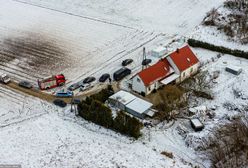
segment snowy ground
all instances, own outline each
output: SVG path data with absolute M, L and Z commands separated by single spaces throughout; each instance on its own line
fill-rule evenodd
M 5 60 L 0 66 L 0 70 L 6 72 L 18 80 L 25 79 L 35 83 L 37 79 L 61 72 L 65 74 L 69 83 L 78 81 L 90 75 L 97 77 L 106 72 L 112 72 L 120 68 L 121 61 L 126 58 L 133 58 L 135 61 L 131 68 L 132 70 L 141 64 L 142 54 L 142 47 L 144 46 L 150 49 L 162 43 L 163 44 L 174 39 L 176 35 L 187 35 L 193 28 L 197 26 L 205 14 L 202 7 L 207 11 L 214 6 L 218 6 L 223 0 L 216 1 L 212 4 L 208 2 L 191 0 L 190 2 L 185 0 L 179 2 L 173 1 L 160 1 L 154 4 L 152 1 L 130 1 L 126 2 L 108 0 L 101 3 L 89 1 L 58 1 L 34 0 L 20 1 L 2 0 L 0 8 L 0 39 L 1 59 Z M 179 12 L 174 13 L 176 7 Z
M 232 49 L 237 49 L 245 51 L 248 51 L 248 49 L 247 45 L 243 44 L 242 44 L 231 39 L 222 32 L 218 31 L 216 27 L 206 26 L 201 25 L 197 27 L 196 27 L 192 34 L 187 37 L 189 37 L 198 40 L 210 43 L 218 46 L 223 46 Z
M 190 154 L 182 155 L 180 151 L 182 151 L 174 141 L 173 138 L 181 138 L 176 135 L 172 136 L 159 130 L 152 132 L 150 138 L 146 136 L 139 140 L 135 141 L 127 137 L 117 134 L 114 132 L 97 126 L 79 118 L 75 118 L 69 107 L 63 110 L 45 102 L 29 97 L 19 94 L 15 97 L 4 98 L 9 94 L 8 91 L 1 90 L 1 94 L 0 101 L 2 105 L 0 109 L 1 114 L 0 139 L 0 164 L 20 164 L 24 167 L 29 168 L 36 168 L 44 167 L 48 168 L 58 167 L 62 168 L 69 167 L 190 167 L 188 163 L 182 163 L 181 158 L 186 158 L 185 160 L 192 163 L 194 158 L 192 153 Z M 161 151 L 177 149 L 178 156 L 175 152 L 175 159 L 170 159 L 160 154 Z M 187 156 L 191 157 L 188 160 Z
M 9 0 L 0 0 L 0 55 L 1 61 L 0 70 L 8 73 L 18 79 L 26 79 L 34 82 L 38 79 L 52 73 L 64 72 L 70 82 L 78 81 L 89 75 L 93 75 L 97 77 L 101 74 L 107 72 L 112 72 L 120 67 L 121 61 L 125 58 L 134 58 L 134 63 L 128 67 L 136 72 L 140 67 L 140 61 L 142 57 L 142 46 L 146 46 L 148 51 L 159 44 L 167 45 L 174 39 L 192 35 L 211 40 L 216 40 L 210 34 L 200 30 L 192 33 L 195 27 L 200 24 L 207 11 L 222 4 L 223 0 L 183 0 L 179 1 L 167 0 L 160 0 L 155 3 L 151 0 L 120 1 L 106 0 L 100 3 L 96 1 L 83 1 L 76 0 L 72 2 L 68 0 L 59 1 L 53 0 L 25 0 L 25 2 L 32 2 L 32 5 Z M 187 147 L 184 139 L 178 134 L 177 129 L 183 123 L 196 138 L 209 134 L 215 123 L 225 121 L 225 115 L 231 115 L 237 112 L 229 112 L 221 106 L 228 101 L 234 101 L 238 106 L 248 101 L 234 98 L 232 91 L 233 87 L 241 89 L 245 95 L 248 95 L 246 87 L 248 74 L 246 68 L 248 64 L 247 60 L 225 55 L 213 62 L 210 58 L 216 58 L 217 53 L 205 50 L 193 48 L 202 62 L 210 62 L 203 67 L 211 72 L 219 70 L 221 74 L 213 88 L 215 100 L 211 101 L 199 100 L 198 105 L 212 106 L 217 104 L 216 117 L 213 121 L 207 121 L 205 129 L 200 133 L 194 133 L 190 127 L 188 120 L 178 120 L 171 126 L 161 124 L 150 129 L 145 128 L 143 137 L 136 141 L 80 119 L 76 118 L 67 110 L 62 110 L 52 105 L 21 93 L 13 92 L 0 86 L 0 147 L 0 164 L 20 164 L 24 167 L 50 167 L 141 167 L 191 167 L 195 165 L 202 167 L 208 167 L 208 161 L 200 159 L 200 155 L 192 150 L 198 145 L 195 141 Z M 234 76 L 224 71 L 224 67 L 229 64 L 234 64 L 242 67 L 244 72 L 239 76 Z M 163 151 L 172 152 L 175 158 L 171 159 L 159 154 Z M 26 39 L 26 51 L 20 50 L 20 39 Z M 40 56 L 43 60 L 37 68 L 35 63 Z M 37 47 L 45 48 L 41 53 L 37 51 Z M 54 45 L 42 46 L 50 42 Z M 38 46 L 29 46 L 33 42 Z M 47 64 L 55 61 L 59 61 L 54 64 Z M 215 36 L 217 41 L 220 36 Z

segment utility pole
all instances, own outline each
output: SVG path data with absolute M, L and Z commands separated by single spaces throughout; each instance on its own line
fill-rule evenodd
M 142 66 L 142 70 L 144 70 L 144 66 L 143 63 L 145 59 L 146 61 L 146 50 L 144 46 L 143 49 L 143 55 Z
M 74 93 L 72 94 L 71 103 L 71 110 L 69 111 L 73 112 L 73 108 L 74 98 Z

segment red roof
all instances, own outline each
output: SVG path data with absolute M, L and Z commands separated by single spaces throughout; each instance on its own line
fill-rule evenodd
M 170 70 L 170 65 L 167 59 L 162 59 L 155 64 L 145 69 L 138 73 L 138 74 L 142 80 L 145 85 L 146 86 L 147 86 L 154 82 L 162 79 L 169 75 L 171 73 Z
M 192 51 L 188 45 L 186 45 L 186 46 L 180 49 L 176 49 L 178 50 L 170 54 L 170 57 L 175 64 L 181 72 L 185 70 L 199 62 L 198 58 L 196 56 Z

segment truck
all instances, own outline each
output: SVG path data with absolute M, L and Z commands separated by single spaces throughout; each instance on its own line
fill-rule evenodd
M 6 84 L 10 82 L 10 78 L 7 74 L 3 73 L 0 72 L 0 82 Z
M 46 79 L 38 80 L 38 85 L 41 90 L 45 90 L 53 88 L 60 86 L 63 86 L 65 84 L 66 80 L 64 75 L 62 74 L 58 74 L 60 75 L 53 75 L 50 77 L 44 78 Z

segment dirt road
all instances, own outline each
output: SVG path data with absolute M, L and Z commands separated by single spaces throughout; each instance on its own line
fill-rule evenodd
M 56 98 L 57 100 L 58 98 L 51 94 L 46 93 L 41 91 L 37 88 L 28 89 L 21 87 L 15 82 L 10 82 L 9 84 L 5 85 L 6 84 L 1 84 L 0 86 L 11 90 L 14 91 L 19 91 L 28 95 L 30 95 L 41 99 L 49 102 L 53 102 Z M 100 91 L 102 89 L 106 87 L 106 85 L 101 85 L 95 89 L 87 91 L 87 92 L 74 96 L 74 98 L 80 99 L 81 100 L 95 93 Z M 63 99 L 66 103 L 70 103 L 72 99 L 73 98 L 59 98 L 59 99 Z

